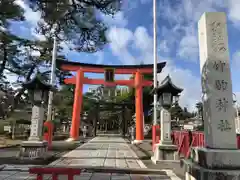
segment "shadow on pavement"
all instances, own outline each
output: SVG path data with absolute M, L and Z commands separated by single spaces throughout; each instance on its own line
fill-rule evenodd
M 127 141 L 128 142 L 122 141 L 106 141 L 108 140 L 104 141 L 100 141 L 96 140 L 97 141 L 90 141 L 89 144 L 105 144 L 109 143 L 114 144 L 120 144 L 118 143 L 124 144 L 128 144 L 131 142 Z
M 74 142 L 58 141 L 54 141 L 52 147 L 48 152 L 45 159 L 41 158 L 37 159 L 20 159 L 18 156 L 18 155 L 20 151 L 20 146 L 4 149 L 0 149 L 0 165 L 7 164 L 17 164 L 21 165 L 25 164 L 42 165 L 46 165 L 62 157 L 62 156 L 70 151 L 75 149 L 85 143 L 82 141 Z M 84 142 L 88 142 L 87 140 Z
M 135 152 L 140 160 L 150 160 L 153 155 L 151 142 L 149 141 L 143 141 L 143 143 L 139 144 L 131 144 L 129 145 L 131 149 Z M 128 138 L 127 141 L 130 141 Z
M 151 142 L 149 141 L 143 141 L 143 143 L 137 145 L 131 144 L 130 146 L 133 151 L 134 151 L 139 158 L 144 163 L 147 168 L 152 169 L 160 170 L 163 169 L 168 169 L 173 170 L 174 173 L 179 177 L 183 179 L 184 179 L 184 171 L 182 167 L 181 169 L 180 162 L 162 162 L 159 164 L 154 164 L 151 159 L 151 156 L 153 156 L 152 147 Z
M 61 159 L 76 160 L 74 159 L 78 160 L 76 159 L 82 159 L 80 160 L 84 159 L 117 159 L 122 160 L 120 159 L 125 160 L 125 159 L 128 160 L 139 160 L 139 158 L 135 157 L 121 157 L 123 158 L 119 157 L 120 158 L 114 157 L 108 157 L 106 158 L 106 156 L 98 157 L 100 156 L 94 157 L 90 156 L 92 157 L 73 157 L 69 156 L 67 157 L 61 157 Z
M 68 168 L 75 169 L 81 169 L 83 173 L 84 172 L 91 173 L 97 173 L 95 172 L 102 173 L 111 173 L 128 174 L 141 174 L 146 175 L 151 174 L 162 175 L 166 175 L 166 172 L 164 171 L 154 169 L 140 168 L 120 168 L 112 167 L 94 166 L 71 166 Z M 64 168 L 61 166 L 46 166 L 42 167 L 43 166 L 39 167 L 35 167 L 40 169 L 43 168 Z

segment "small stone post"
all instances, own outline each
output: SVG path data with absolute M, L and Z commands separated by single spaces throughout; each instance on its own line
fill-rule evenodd
M 232 95 L 232 85 L 230 71 L 229 55 L 226 14 L 222 12 L 208 12 L 203 14 L 198 24 L 199 41 L 200 61 L 201 77 L 202 81 L 203 105 L 204 130 L 205 140 L 205 148 L 192 148 L 190 160 L 185 162 L 186 166 L 186 179 L 202 179 L 206 180 L 225 179 L 240 179 L 240 152 L 237 148 L 235 125 L 234 118 L 234 110 L 232 104 L 233 100 Z
M 28 140 L 31 141 L 38 141 L 42 140 L 43 121 L 44 117 L 44 108 L 40 106 L 34 105 L 32 109 L 31 127 L 30 130 L 30 136 Z
M 162 128 L 161 129 L 160 142 L 161 144 L 165 144 L 168 145 L 168 144 L 172 145 L 171 134 L 171 115 L 168 110 L 167 110 L 163 108 L 161 108 L 160 116 L 161 122 L 161 127 L 164 127 Z
M 88 127 L 84 126 L 82 132 L 83 130 L 83 136 L 84 140 L 85 140 L 87 133 L 87 128 Z

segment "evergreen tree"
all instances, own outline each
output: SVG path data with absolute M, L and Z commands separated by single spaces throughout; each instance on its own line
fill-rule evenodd
M 19 39 L 18 37 L 11 34 L 8 29 L 11 21 L 23 21 L 24 19 L 23 13 L 24 13 L 23 9 L 16 4 L 14 0 L 1 0 L 0 3 L 0 90 L 5 92 L 8 90 L 5 88 L 9 83 L 3 73 L 5 69 L 5 68 L 9 68 L 12 63 L 16 60 L 16 56 L 19 52 L 17 48 L 17 42 Z
M 53 31 L 57 37 L 61 40 L 70 42 L 76 45 L 75 50 L 83 52 L 95 52 L 102 48 L 108 42 L 105 35 L 107 28 L 106 26 L 98 17 L 99 12 L 102 13 L 113 15 L 120 10 L 121 5 L 122 1 L 120 0 L 53 0 L 44 0 L 46 1 L 38 0 L 30 0 L 30 7 L 35 11 L 39 11 L 44 22 L 39 22 L 38 32 L 49 37 L 53 36 Z
M 15 3 L 15 0 L 1 0 L 0 3 L 0 29 L 1 31 L 6 30 L 9 26 L 9 22 L 12 21 L 23 21 L 24 19 L 24 15 L 23 17 L 24 11 L 24 10 Z

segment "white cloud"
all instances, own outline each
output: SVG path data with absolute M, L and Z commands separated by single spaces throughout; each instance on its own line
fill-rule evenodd
M 153 41 L 149 34 L 148 33 L 146 28 L 141 26 L 139 27 L 137 27 L 134 33 L 134 43 L 136 47 L 137 48 L 141 50 L 142 51 L 152 51 L 152 47 Z
M 133 32 L 128 29 L 124 28 L 115 28 L 111 29 L 109 33 L 110 33 L 109 37 L 111 42 L 110 46 L 113 52 L 123 64 L 138 64 L 141 62 L 148 64 L 153 64 L 153 39 L 149 34 L 145 27 L 140 26 Z M 200 86 L 200 77 L 196 77 L 191 70 L 186 69 L 178 67 L 171 58 L 166 60 L 159 56 L 158 59 L 160 61 L 166 61 L 168 65 L 164 68 L 163 72 L 158 75 L 160 81 L 164 79 L 169 73 L 172 78 L 173 82 L 179 87 L 184 89 L 180 98 L 180 104 L 185 107 L 189 107 L 189 110 L 193 110 L 197 101 L 200 100 L 201 89 Z M 140 52 L 139 55 L 133 55 L 130 50 L 131 47 L 133 47 Z
M 115 17 L 113 17 L 109 15 L 101 14 L 101 16 L 103 20 L 107 25 L 111 26 L 124 27 L 128 24 L 128 20 L 124 17 L 124 13 L 120 11 L 119 13 L 118 11 L 118 13 L 113 16 Z
M 40 56 L 40 52 L 35 50 L 33 50 L 32 52 L 31 50 L 31 55 L 36 57 Z
M 170 49 L 167 41 L 166 40 L 162 40 L 159 45 L 159 50 L 160 52 L 169 53 L 170 51 Z
M 238 0 L 228 0 L 229 14 L 229 19 L 233 22 L 235 26 L 239 28 L 240 26 L 240 10 L 239 12 L 240 6 L 240 1 Z
M 114 54 L 118 54 L 120 53 L 126 49 L 128 44 L 132 39 L 133 37 L 133 33 L 129 30 L 124 28 L 120 28 L 114 27 L 110 29 L 107 35 L 107 36 L 110 41 L 110 46 L 113 51 Z
M 240 68 L 240 51 L 238 51 L 234 53 L 232 59 L 233 57 L 232 61 L 233 59 L 233 67 L 238 68 Z
M 170 1 L 159 1 L 159 5 L 157 7 L 158 16 L 159 20 L 158 21 L 164 20 L 169 22 L 168 28 L 162 27 L 158 29 L 161 30 L 161 37 L 168 42 L 168 45 L 171 51 L 175 50 L 176 45 L 177 46 L 176 53 L 180 58 L 184 60 L 188 60 L 195 63 L 198 59 L 197 53 L 198 49 L 197 40 L 197 23 L 201 15 L 205 12 L 213 12 L 218 10 L 226 12 L 229 19 L 237 28 L 240 28 L 240 0 L 200 0 L 202 1 L 196 0 L 182 0 L 175 3 L 170 3 Z
M 42 35 L 38 34 L 35 30 L 37 26 L 37 24 L 40 20 L 41 19 L 41 15 L 40 12 L 34 12 L 24 0 L 15 0 L 15 3 L 20 6 L 20 7 L 24 9 L 24 16 L 26 20 L 27 23 L 29 23 L 31 27 L 30 28 L 30 32 L 32 36 L 39 40 L 45 40 L 45 37 Z
M 191 35 L 187 35 L 185 36 L 181 39 L 179 48 L 178 53 L 178 54 L 182 59 L 195 62 L 197 61 L 198 53 L 199 53 L 198 48 L 198 42 L 196 36 Z
M 24 0 L 15 0 L 15 3 L 21 7 L 22 8 L 23 8 L 25 12 L 24 11 L 24 15 L 27 21 L 34 25 L 37 24 L 37 23 L 40 19 L 40 14 L 41 13 L 32 11 L 32 9 L 28 6 L 29 5 L 25 3 Z

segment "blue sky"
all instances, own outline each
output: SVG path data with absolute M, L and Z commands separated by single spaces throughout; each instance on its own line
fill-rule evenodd
M 159 80 L 162 80 L 168 73 L 172 78 L 174 83 L 184 89 L 180 101 L 181 105 L 185 106 L 192 110 L 195 104 L 200 98 L 201 94 L 200 79 L 199 57 L 197 33 L 197 23 L 203 12 L 221 11 L 226 12 L 228 20 L 229 45 L 230 53 L 230 59 L 232 67 L 233 90 L 236 94 L 240 103 L 240 87 L 239 83 L 240 67 L 240 42 L 238 39 L 240 32 L 240 5 L 239 0 L 158 0 L 157 11 L 158 9 L 158 61 L 167 61 L 167 65 L 163 73 L 159 74 Z M 107 64 L 139 64 L 143 62 L 148 64 L 153 63 L 152 46 L 152 0 L 126 0 L 122 9 L 114 18 L 106 16 L 102 16 L 103 20 L 110 26 L 107 36 L 111 43 L 107 45 L 102 51 L 92 54 L 71 52 L 69 48 L 71 44 L 60 43 L 64 48 L 63 52 L 70 60 L 88 63 Z M 11 28 L 13 32 L 24 37 L 43 39 L 41 35 L 36 34 L 34 30 L 40 17 L 38 12 L 32 12 L 31 10 L 23 0 L 16 0 L 17 3 L 25 9 L 26 22 L 14 23 Z M 93 73 L 90 77 L 97 77 Z M 89 86 L 85 86 L 85 90 Z M 97 76 L 98 78 L 104 76 Z

